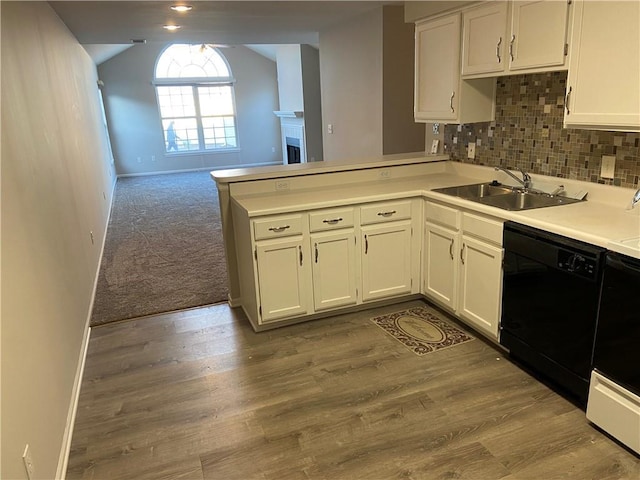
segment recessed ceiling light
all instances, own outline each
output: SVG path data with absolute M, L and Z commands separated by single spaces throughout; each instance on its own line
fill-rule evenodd
M 175 11 L 180 12 L 186 12 L 192 10 L 193 7 L 190 5 L 184 5 L 181 4 L 177 5 L 172 5 L 170 8 Z
M 175 31 L 181 28 L 181 26 L 179 25 L 164 25 L 163 28 L 169 31 Z

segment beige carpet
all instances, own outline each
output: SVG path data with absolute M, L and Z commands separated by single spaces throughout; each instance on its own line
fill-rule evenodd
M 115 321 L 220 302 L 227 300 L 227 276 L 216 185 L 207 172 L 189 172 L 174 174 L 121 178 L 117 181 L 111 216 L 107 231 L 91 322 L 95 326 Z
M 443 319 L 443 315 L 434 309 L 427 307 L 416 307 L 382 316 L 372 318 L 371 321 L 417 355 L 422 355 L 470 341 L 475 338 Z

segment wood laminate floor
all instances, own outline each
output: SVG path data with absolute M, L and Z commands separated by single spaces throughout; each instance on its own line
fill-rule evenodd
M 368 320 L 372 317 L 423 304 L 410 302 L 254 334 L 241 312 L 219 305 L 103 326 L 92 330 L 67 475 L 68 479 L 218 479 L 230 480 L 339 479 L 640 479 L 640 459 L 587 423 L 584 412 L 507 360 L 500 350 L 480 339 L 418 357 Z

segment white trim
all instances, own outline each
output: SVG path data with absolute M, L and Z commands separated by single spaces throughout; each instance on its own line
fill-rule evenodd
M 234 165 L 227 165 L 202 167 L 191 169 L 168 170 L 162 171 L 153 171 L 137 173 L 122 174 L 118 174 L 117 177 L 120 178 L 157 175 L 164 174 L 183 173 L 201 171 L 209 171 L 231 169 L 242 169 L 246 168 L 270 166 L 278 165 L 282 165 L 281 162 L 267 162 L 263 163 L 258 163 Z
M 111 217 L 116 184 L 115 178 L 111 186 L 111 199 L 103 236 L 99 259 L 94 279 L 91 299 L 87 315 L 83 337 L 72 393 L 71 401 L 68 412 L 64 434 L 56 472 L 56 479 L 65 480 L 71 446 L 73 433 L 81 388 L 91 331 L 90 322 L 94 304 L 105 245 L 108 226 Z
M 73 433 L 81 388 L 84 370 L 90 337 L 91 328 L 87 322 L 83 339 L 83 343 L 81 351 L 73 389 L 72 400 L 69 410 L 61 449 L 56 474 L 56 479 L 63 480 L 66 478 L 66 474 L 71 446 Z M 92 309 L 90 309 L 89 318 L 90 318 Z
M 273 111 L 273 112 L 277 117 L 282 118 L 302 118 L 305 112 L 301 111 Z

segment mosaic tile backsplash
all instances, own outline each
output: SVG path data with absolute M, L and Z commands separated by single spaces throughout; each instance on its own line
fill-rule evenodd
M 460 125 L 446 125 L 444 131 L 444 151 L 450 154 L 452 160 L 482 165 L 521 168 L 529 172 L 552 176 L 634 188 L 639 188 L 640 164 L 640 134 L 563 128 L 563 114 L 567 72 L 550 73 L 500 77 L 497 82 L 495 122 Z M 602 155 L 612 155 L 616 157 L 614 180 L 600 178 Z M 476 159 L 467 159 L 467 144 L 476 141 Z

